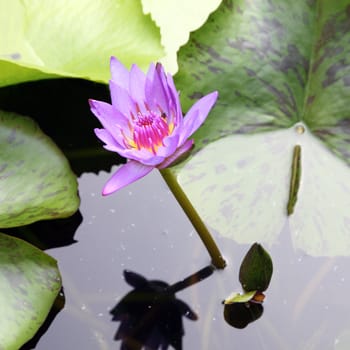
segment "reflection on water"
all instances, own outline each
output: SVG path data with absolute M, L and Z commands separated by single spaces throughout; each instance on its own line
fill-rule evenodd
M 37 344 L 36 349 L 43 350 L 81 349 L 88 350 L 106 350 L 119 348 L 120 344 L 113 340 L 116 331 L 116 323 L 111 321 L 110 311 L 131 289 L 122 279 L 124 269 L 135 271 L 151 280 L 162 280 L 171 285 L 211 262 L 210 259 L 183 212 L 171 195 L 159 174 L 155 172 L 111 197 L 101 198 L 100 191 L 109 174 L 102 172 L 98 175 L 86 174 L 80 178 L 81 211 L 83 220 L 74 237 L 78 242 L 68 247 L 47 250 L 58 260 L 64 283 L 66 302 L 64 310 L 57 315 L 46 333 Z M 305 349 L 340 349 L 350 325 L 350 303 L 345 293 L 350 287 L 348 273 L 350 266 L 349 258 L 313 258 L 293 250 L 289 234 L 286 228 L 280 236 L 279 242 L 267 248 L 273 260 L 275 269 L 264 306 L 264 316 L 242 330 L 230 327 L 224 320 L 222 300 L 231 292 L 242 290 L 238 280 L 239 266 L 250 245 L 239 245 L 231 240 L 218 236 L 216 239 L 228 262 L 228 267 L 223 271 L 215 271 L 213 275 L 199 283 L 176 293 L 176 297 L 188 305 L 198 316 L 197 322 L 184 321 L 185 335 L 183 339 L 183 349 L 191 350 L 234 349 L 266 349 L 270 350 Z
M 264 309 L 262 303 L 256 303 L 251 301 L 244 303 L 238 303 L 228 304 L 224 305 L 224 317 L 227 323 L 233 327 L 241 329 L 245 328 L 248 324 L 255 321 L 261 317 Z
M 177 350 L 182 350 L 182 338 L 184 334 L 182 316 L 192 320 L 197 320 L 198 316 L 194 313 L 188 305 L 181 300 L 175 297 L 175 293 L 207 277 L 213 273 L 213 268 L 209 266 L 186 279 L 171 286 L 166 282 L 158 280 L 148 280 L 141 275 L 127 270 L 124 271 L 124 277 L 127 283 L 135 288 L 121 299 L 121 300 L 110 312 L 113 316 L 113 321 L 119 321 L 120 325 L 113 339 L 122 341 L 120 349 L 138 350 L 144 346 L 148 349 L 167 349 L 170 345 Z

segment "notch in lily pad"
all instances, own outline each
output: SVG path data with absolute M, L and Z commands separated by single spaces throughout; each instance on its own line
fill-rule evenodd
M 270 283 L 273 271 L 273 265 L 271 257 L 263 247 L 259 243 L 254 243 L 245 256 L 240 266 L 239 277 L 240 282 L 244 291 L 243 294 L 237 293 L 233 293 L 223 301 L 224 307 L 224 317 L 227 323 L 236 328 L 244 328 L 250 323 L 261 317 L 263 313 L 263 308 L 262 304 L 265 298 L 264 292 L 268 287 Z

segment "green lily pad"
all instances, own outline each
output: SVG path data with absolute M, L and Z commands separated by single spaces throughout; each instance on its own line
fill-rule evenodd
M 25 225 L 39 220 L 46 219 L 67 217 L 71 215 L 78 209 L 79 199 L 77 193 L 77 180 L 66 159 L 50 138 L 43 134 L 36 123 L 29 118 L 6 112 L 0 112 L 0 142 L 1 146 L 0 169 L 0 227 L 4 228 Z
M 200 97 L 213 90 L 219 90 L 219 100 L 203 126 L 194 135 L 196 148 L 188 160 L 170 169 L 209 228 L 242 243 L 262 242 L 273 243 L 283 228 L 289 227 L 294 245 L 312 255 L 350 255 L 349 179 L 350 149 L 350 104 L 350 4 L 348 0 L 333 2 L 297 0 L 292 2 L 277 0 L 230 1 L 226 0 L 201 28 L 192 34 L 188 43 L 179 53 L 179 71 L 175 78 L 177 87 L 181 92 L 182 104 L 185 111 Z M 300 145 L 300 185 L 290 192 L 293 154 L 296 145 Z M 294 202 L 293 213 L 288 217 L 287 205 Z
M 150 62 L 163 56 L 163 50 L 160 44 L 160 37 L 159 30 L 149 16 L 143 15 L 140 0 L 121 1 L 111 0 L 94 1 L 86 0 L 75 2 L 67 0 L 56 2 L 45 2 L 38 0 L 14 0 L 9 2 L 5 1 L 0 2 L 0 30 L 3 34 L 0 44 L 0 87 L 20 82 L 60 76 L 80 77 L 98 81 L 107 82 L 110 77 L 108 57 L 115 55 L 125 64 L 137 63 L 141 67 L 146 69 Z
M 262 246 L 258 243 L 254 243 L 249 250 L 245 256 L 241 264 L 239 274 L 239 279 L 241 283 L 243 289 L 248 292 L 253 291 L 257 291 L 261 292 L 265 291 L 268 287 L 272 276 L 273 268 L 273 264 L 270 256 Z
M 0 317 L 0 349 L 15 350 L 32 338 L 41 325 L 44 321 L 61 287 L 61 280 L 57 265 L 55 260 L 38 249 L 19 239 L 0 233 L 0 280 L 1 284 L 0 299 L 1 316 Z
M 236 303 L 245 303 L 249 301 L 253 298 L 257 291 L 255 290 L 251 291 L 250 291 L 243 294 L 237 293 L 233 293 L 226 298 L 223 303 L 226 305 Z
M 195 30 L 205 23 L 210 13 L 214 11 L 218 7 L 222 0 L 208 0 L 204 1 L 200 0 L 179 0 L 175 1 L 169 0 L 156 1 L 152 0 L 142 0 L 143 9 L 145 13 L 149 13 L 160 28 L 161 34 L 161 43 L 163 44 L 166 56 L 160 59 L 167 71 L 173 74 L 177 71 L 177 52 L 181 46 L 185 44 L 188 41 L 190 32 Z

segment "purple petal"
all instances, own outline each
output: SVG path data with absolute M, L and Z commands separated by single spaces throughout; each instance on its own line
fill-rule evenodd
M 118 143 L 116 139 L 112 136 L 108 130 L 95 128 L 94 130 L 96 135 L 99 139 L 105 143 L 105 144 L 104 148 L 110 151 L 116 152 L 120 154 L 124 151 L 125 147 L 125 146 Z
M 129 90 L 130 94 L 134 100 L 138 102 L 140 106 L 142 105 L 146 98 L 145 97 L 145 87 L 146 77 L 144 73 L 139 69 L 137 65 L 133 64 L 131 68 L 130 73 Z
M 157 151 L 157 155 L 166 158 L 168 157 L 175 152 L 178 146 L 179 142 L 179 135 L 172 135 L 172 136 L 164 138 L 163 140 L 164 146 L 159 147 Z
M 109 83 L 110 91 L 111 95 L 112 105 L 119 111 L 127 118 L 131 117 L 130 116 L 130 112 L 134 113 L 135 115 L 137 112 L 136 108 L 136 104 L 135 102 L 126 89 L 121 86 L 117 84 L 112 80 L 110 80 Z
M 169 94 L 167 84 L 165 80 L 161 78 L 164 73 L 163 68 L 158 64 L 156 68 L 152 63 L 147 74 L 145 88 L 146 101 L 149 105 L 151 109 L 157 110 L 158 106 L 164 111 L 168 116 L 170 112 L 168 107 L 169 105 Z
M 203 97 L 192 106 L 184 118 L 179 143 L 180 145 L 196 131 L 205 120 L 209 112 L 215 103 L 219 93 L 215 91 Z
M 99 120 L 104 128 L 109 131 L 109 132 L 116 140 L 120 145 L 123 145 L 123 137 L 120 132 L 122 129 L 127 136 L 129 129 L 128 124 L 128 120 L 118 111 L 111 105 L 107 103 L 101 101 L 91 100 L 90 98 L 89 102 L 91 110 Z
M 163 162 L 165 158 L 166 157 L 162 156 L 155 155 L 149 151 L 145 149 L 139 149 L 141 150 L 133 149 L 126 149 L 121 155 L 126 158 L 131 159 L 148 166 L 152 166 L 154 167 L 159 164 Z
M 169 73 L 167 76 L 167 83 L 169 88 L 169 92 L 171 97 L 170 102 L 169 104 L 171 109 L 173 109 L 175 112 L 174 118 L 175 116 L 174 124 L 177 126 L 181 124 L 183 118 L 179 95 L 176 89 L 172 76 Z
M 191 139 L 192 140 L 187 140 L 182 146 L 177 149 L 175 153 L 174 153 L 158 166 L 157 167 L 158 169 L 162 169 L 167 167 L 169 166 L 185 153 L 190 150 L 194 143 L 195 142 Z
M 132 160 L 131 160 L 119 168 L 107 182 L 104 187 L 102 193 L 104 196 L 112 193 L 143 177 L 153 170 L 154 167 L 144 165 Z
M 112 56 L 110 60 L 110 68 L 112 80 L 117 84 L 127 90 L 129 89 L 129 73 L 127 69 L 125 67 L 116 57 Z
M 113 106 L 105 102 L 89 99 L 90 108 L 93 113 L 99 120 L 103 127 L 108 130 L 112 133 L 117 129 L 116 126 L 120 127 L 124 127 L 128 125 L 127 120 L 114 109 Z

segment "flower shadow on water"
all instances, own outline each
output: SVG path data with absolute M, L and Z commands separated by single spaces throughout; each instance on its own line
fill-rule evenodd
M 211 275 L 215 269 L 210 265 L 183 280 L 172 285 L 160 280 L 148 280 L 140 274 L 125 270 L 124 275 L 126 282 L 135 288 L 120 300 L 121 301 L 110 311 L 113 316 L 112 320 L 120 322 L 119 327 L 115 335 L 115 340 L 122 340 L 120 350 L 141 350 L 142 348 L 152 350 L 160 349 L 164 350 L 171 346 L 177 350 L 182 350 L 182 337 L 184 336 L 183 317 L 195 321 L 198 317 L 191 309 L 188 305 L 181 300 L 176 298 L 175 293 L 194 284 Z

